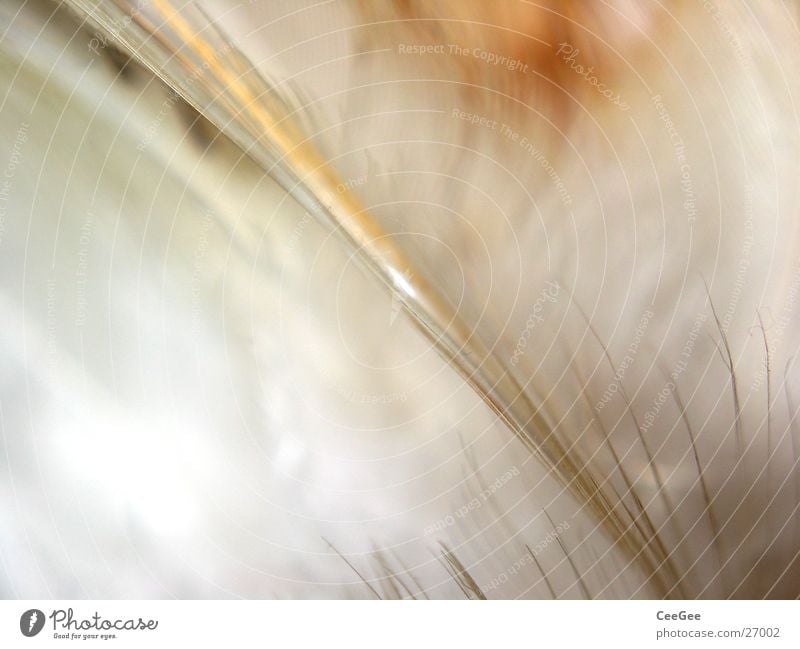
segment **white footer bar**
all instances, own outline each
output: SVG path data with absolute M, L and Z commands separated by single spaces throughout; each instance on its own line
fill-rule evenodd
M 604 647 L 691 646 L 800 647 L 800 602 L 749 602 L 567 601 L 563 602 L 529 601 L 490 602 L 264 601 L 0 601 L 0 647 L 162 647 L 227 646 L 238 649 L 246 647 L 369 647 L 413 649 L 420 647 L 520 647 L 563 646 Z

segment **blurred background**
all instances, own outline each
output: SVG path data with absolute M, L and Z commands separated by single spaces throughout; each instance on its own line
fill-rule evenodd
M 466 598 L 796 597 L 800 553 L 796 354 L 797 239 L 796 6 L 675 2 L 670 8 L 617 2 L 591 10 L 572 3 L 348 3 L 71 3 L 11 0 L 0 7 L 0 175 L 0 594 L 8 598 L 305 597 Z

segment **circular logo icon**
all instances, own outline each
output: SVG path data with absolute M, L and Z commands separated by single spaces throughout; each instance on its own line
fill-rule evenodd
M 27 637 L 32 637 L 38 634 L 43 629 L 45 622 L 45 615 L 41 610 L 35 609 L 31 609 L 24 612 L 20 618 L 20 629 L 23 635 Z

